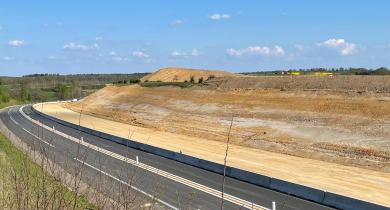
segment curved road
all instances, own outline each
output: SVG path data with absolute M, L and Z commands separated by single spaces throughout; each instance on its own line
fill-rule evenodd
M 96 186 L 106 195 L 115 200 L 119 198 L 123 189 L 131 189 L 133 199 L 139 199 L 147 205 L 153 201 L 157 202 L 159 207 L 169 209 L 216 209 L 220 209 L 222 176 L 211 172 L 148 153 L 117 144 L 109 141 L 62 125 L 38 115 L 32 111 L 31 106 L 21 107 L 17 106 L 5 109 L 0 113 L 0 118 L 6 127 L 31 147 L 44 152 L 53 161 L 72 174 L 78 169 L 82 168 L 83 172 L 82 180 L 92 186 Z M 314 209 L 319 210 L 331 208 L 257 186 L 226 177 L 224 195 L 224 209 L 272 209 L 272 202 L 276 202 L 276 209 L 297 210 Z

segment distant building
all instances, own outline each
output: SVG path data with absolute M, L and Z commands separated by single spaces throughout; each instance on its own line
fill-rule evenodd
M 317 76 L 333 76 L 333 73 L 331 72 L 314 72 L 314 75 Z
M 299 72 L 292 72 L 288 73 L 291 75 L 298 76 L 302 74 Z

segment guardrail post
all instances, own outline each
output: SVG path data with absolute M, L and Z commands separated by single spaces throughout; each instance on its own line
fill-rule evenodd
M 136 156 L 136 163 L 139 164 L 139 158 L 140 157 Z
M 272 203 L 272 210 L 276 210 L 276 202 L 274 200 Z

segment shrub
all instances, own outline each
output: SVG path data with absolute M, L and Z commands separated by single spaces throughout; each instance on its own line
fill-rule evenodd
M 8 91 L 5 89 L 0 87 L 0 102 L 2 103 L 6 103 L 10 101 L 10 97 Z
M 190 83 L 194 83 L 195 81 L 194 76 L 190 76 Z
M 130 84 L 139 83 L 140 81 L 140 79 L 138 78 L 136 79 L 130 79 L 129 82 Z
M 192 84 L 187 82 L 164 82 L 150 81 L 152 82 L 149 82 L 145 83 L 147 82 L 139 83 L 139 84 L 144 87 L 153 87 L 170 86 L 175 86 L 179 87 L 184 88 L 192 86 Z
M 209 75 L 207 80 L 209 80 L 215 78 L 215 75 Z
M 200 77 L 198 80 L 199 85 L 200 84 L 203 83 L 203 77 Z

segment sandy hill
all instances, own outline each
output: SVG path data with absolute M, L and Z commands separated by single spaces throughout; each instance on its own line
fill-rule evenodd
M 145 76 L 140 80 L 143 81 L 156 81 L 171 82 L 178 81 L 176 82 L 190 81 L 191 76 L 193 76 L 196 82 L 198 79 L 202 77 L 206 80 L 208 77 L 212 75 L 216 77 L 233 77 L 238 75 L 229 72 L 221 71 L 201 70 L 197 69 L 181 68 L 163 68 L 151 74 Z

